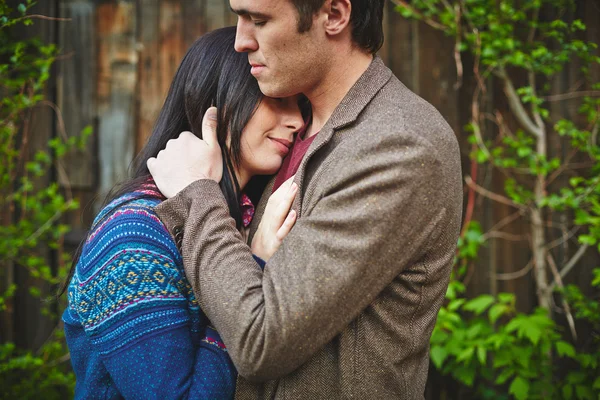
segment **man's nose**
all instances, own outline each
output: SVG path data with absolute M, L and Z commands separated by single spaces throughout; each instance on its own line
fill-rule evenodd
M 252 52 L 258 50 L 258 45 L 252 34 L 251 21 L 245 21 L 243 18 L 239 17 L 238 20 L 236 32 L 236 37 L 234 47 L 237 52 Z

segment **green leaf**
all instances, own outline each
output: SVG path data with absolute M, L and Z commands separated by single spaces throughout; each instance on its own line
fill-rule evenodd
M 510 310 L 509 307 L 503 304 L 494 304 L 490 309 L 488 313 L 490 323 L 495 324 L 498 319 L 499 318 Z
M 519 157 L 523 158 L 528 156 L 532 153 L 532 149 L 528 147 L 521 147 L 517 149 L 517 153 Z
M 506 293 L 502 292 L 504 293 L 500 293 L 497 295 L 498 299 L 499 302 L 505 304 L 514 304 L 515 300 L 515 295 L 512 293 Z
M 511 369 L 507 369 L 509 368 L 505 369 L 504 369 L 500 375 L 496 378 L 495 383 L 499 385 L 501 385 L 503 384 L 510 378 L 514 375 L 514 371 Z
M 575 392 L 578 399 L 587 400 L 595 400 L 595 397 L 593 391 L 588 387 L 584 385 L 576 385 L 575 388 Z
M 451 311 L 455 311 L 459 309 L 466 301 L 466 299 L 460 298 L 459 299 L 455 299 L 449 302 L 447 308 Z
M 537 345 L 543 333 L 539 326 L 536 325 L 528 322 L 524 323 L 521 330 L 522 334 L 526 337 L 531 341 L 533 345 Z
M 478 346 L 477 349 L 477 356 L 479 361 L 482 366 L 485 366 L 487 357 L 486 358 L 487 353 L 485 348 L 480 346 Z
M 567 384 L 563 386 L 561 391 L 564 399 L 567 400 L 571 399 L 573 395 L 573 386 L 568 384 Z
M 595 287 L 600 285 L 600 268 L 597 268 L 593 270 L 594 277 L 592 281 L 592 286 L 594 286 Z
M 404 18 L 409 19 L 415 16 L 415 15 L 411 9 L 406 7 L 400 6 L 400 5 L 396 7 L 396 11 L 400 13 Z
M 583 244 L 587 244 L 591 246 L 593 246 L 596 244 L 597 240 L 598 239 L 590 235 L 580 235 L 578 238 L 579 242 Z
M 470 361 L 473 357 L 475 350 L 473 347 L 469 347 L 465 349 L 457 356 L 457 362 L 466 362 Z
M 562 357 L 567 357 L 574 358 L 576 354 L 574 347 L 570 344 L 564 341 L 559 341 L 555 343 L 556 350 L 559 356 Z
M 527 399 L 529 392 L 529 383 L 524 379 L 518 376 L 512 381 L 512 382 L 509 388 L 509 393 L 514 395 L 517 400 L 523 400 Z
M 460 366 L 460 367 L 453 369 L 453 376 L 459 381 L 470 387 L 472 386 L 474 381 L 475 375 L 475 369 L 469 366 Z
M 21 14 L 25 14 L 27 10 L 27 9 L 25 5 L 21 3 L 22 4 L 19 4 L 17 8 L 18 10 Z
M 433 346 L 431 349 L 430 353 L 431 359 L 436 368 L 439 370 L 442 368 L 444 362 L 448 356 L 448 351 L 444 348 L 440 346 Z
M 483 312 L 495 302 L 495 298 L 490 295 L 482 295 L 478 297 L 469 301 L 464 305 L 463 309 L 467 311 L 471 311 L 478 315 L 482 314 Z

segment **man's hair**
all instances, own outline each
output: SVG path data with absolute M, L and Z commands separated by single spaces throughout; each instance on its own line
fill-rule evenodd
M 374 54 L 381 48 L 384 39 L 383 28 L 383 10 L 385 0 L 351 0 L 352 10 L 350 23 L 352 31 L 352 37 L 354 42 L 361 48 Z M 291 0 L 299 13 L 298 26 L 298 31 L 301 33 L 311 30 L 313 17 L 323 5 L 326 0 Z

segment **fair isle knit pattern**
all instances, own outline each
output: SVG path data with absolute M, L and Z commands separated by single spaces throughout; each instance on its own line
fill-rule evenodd
M 231 398 L 235 383 L 235 369 L 217 332 L 208 327 L 208 320 L 201 311 L 184 273 L 181 257 L 173 240 L 154 212 L 154 208 L 162 199 L 154 186 L 150 183 L 141 190 L 117 199 L 103 209 L 94 222 L 68 290 L 69 305 L 64 314 L 65 330 L 77 379 L 76 398 Z M 168 371 L 159 374 L 166 366 Z

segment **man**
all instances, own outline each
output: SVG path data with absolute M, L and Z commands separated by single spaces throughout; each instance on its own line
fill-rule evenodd
M 238 14 L 236 50 L 247 53 L 252 70 L 265 96 L 282 97 L 303 93 L 312 104 L 312 119 L 295 144 L 278 177 L 266 188 L 266 193 L 292 175 L 298 188 L 293 207 L 299 220 L 262 271 L 229 218 L 227 205 L 216 183 L 210 179 L 212 170 L 219 167 L 219 151 L 205 134 L 206 142 L 186 136 L 147 163 L 162 193 L 174 196 L 156 209 L 174 236 L 181 239 L 186 273 L 204 311 L 220 333 L 239 372 L 236 399 L 422 399 L 427 376 L 429 339 L 447 287 L 460 226 L 462 197 L 459 151 L 454 133 L 436 110 L 401 84 L 375 55 L 383 42 L 382 21 L 384 0 L 230 0 L 231 9 Z M 264 195 L 257 209 L 251 236 L 262 217 L 268 195 Z M 183 157 L 176 147 L 191 149 Z

